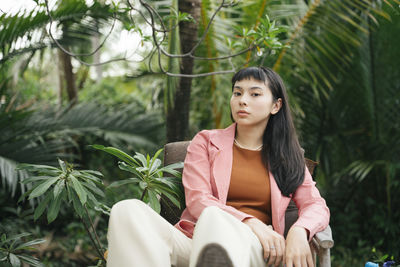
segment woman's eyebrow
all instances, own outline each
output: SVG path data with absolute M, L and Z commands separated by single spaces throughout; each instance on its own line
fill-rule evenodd
M 257 86 L 252 86 L 254 87 L 249 88 L 249 90 L 258 90 L 256 89 L 262 90 L 262 88 Z M 235 89 L 243 90 L 242 87 L 235 85 L 234 88 Z

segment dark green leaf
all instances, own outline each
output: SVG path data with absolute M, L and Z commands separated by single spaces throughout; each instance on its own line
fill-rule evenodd
M 47 217 L 48 223 L 50 223 L 56 219 L 58 215 L 63 198 L 65 197 L 66 191 L 61 191 L 63 192 L 56 197 L 51 203 L 49 207 L 49 209 L 47 213 Z
M 45 198 L 41 201 L 40 200 L 39 204 L 35 210 L 34 215 L 34 221 L 36 221 L 43 213 L 47 206 L 49 201 L 52 199 L 53 199 L 53 194 L 51 194 L 50 192 L 46 194 Z
M 91 170 L 81 170 L 83 171 L 79 171 L 83 173 L 88 173 L 93 175 L 102 176 L 104 175 L 101 173 L 102 172 Z
M 177 194 L 175 189 L 175 184 L 164 179 L 157 180 L 153 179 L 151 183 L 151 187 L 153 188 L 155 187 L 161 189 L 162 191 L 166 191 L 173 194 Z
M 100 178 L 93 175 L 92 174 L 85 171 L 76 171 L 74 170 L 71 174 L 75 176 L 86 180 L 87 179 L 89 179 L 99 184 L 102 184 L 102 180 Z
M 26 197 L 32 192 L 34 188 L 32 188 L 20 196 L 17 202 L 18 203 L 24 200 L 25 200 Z
M 162 191 L 162 194 L 166 196 L 172 203 L 180 209 L 181 208 L 180 201 L 173 195 L 168 192 L 164 191 Z
M 138 177 L 142 177 L 143 176 L 140 172 L 136 170 L 136 167 L 132 166 L 129 165 L 124 162 L 119 162 L 118 165 L 121 170 L 124 170 L 130 172 L 134 174 Z
M 19 259 L 15 254 L 11 253 L 9 255 L 10 262 L 12 266 L 13 267 L 20 267 L 21 265 L 21 263 Z
M 150 170 L 150 175 L 154 173 L 155 172 L 159 172 L 158 168 L 160 167 L 162 163 L 160 159 L 154 159 L 154 163 L 152 160 Z
M 123 151 L 113 147 L 105 147 L 101 145 L 92 145 L 93 148 L 104 151 L 117 157 L 130 165 L 136 166 L 134 165 L 139 165 L 137 161 L 132 157 Z
M 31 256 L 25 255 L 19 255 L 18 257 L 24 262 L 28 263 L 29 264 L 34 267 L 42 267 L 43 265 L 39 260 Z
M 41 180 L 45 180 L 50 178 L 54 176 L 34 176 L 36 177 L 32 177 L 22 180 L 21 183 L 26 184 L 32 182 L 40 181 Z
M 54 195 L 54 199 L 57 199 L 58 196 L 62 191 L 65 187 L 65 180 L 60 179 L 56 184 L 53 191 Z
M 100 205 L 94 207 L 95 210 L 102 212 L 102 213 L 107 215 L 110 216 L 111 208 L 109 208 L 109 207 L 102 203 L 98 204 Z
M 160 213 L 161 209 L 160 203 L 155 192 L 151 190 L 148 190 L 147 192 L 149 199 L 150 205 L 154 211 L 155 210 L 158 213 Z
M 108 188 L 113 188 L 118 187 L 122 185 L 133 183 L 140 183 L 141 181 L 140 179 L 136 178 L 131 178 L 127 179 L 119 181 L 114 182 L 109 185 Z
M 46 240 L 42 239 L 34 239 L 36 240 L 32 240 L 22 244 L 15 248 L 15 250 L 29 249 L 30 248 L 35 245 L 40 244 L 46 242 Z
M 10 241 L 19 239 L 23 237 L 25 237 L 31 235 L 30 233 L 20 233 L 22 234 L 13 235 L 7 238 L 8 239 L 4 242 L 8 242 Z
M 59 164 L 62 170 L 62 171 L 66 173 L 67 172 L 67 168 L 66 164 L 63 160 L 59 159 L 58 160 Z
M 22 164 L 18 164 L 17 169 L 18 170 L 22 170 L 22 169 L 30 171 L 36 171 L 47 170 L 51 170 L 55 172 L 59 172 L 60 170 L 55 167 L 46 165 L 42 165 L 28 164 L 20 163 Z
M 29 196 L 29 199 L 31 199 L 39 196 L 46 192 L 49 187 L 56 182 L 59 178 L 57 177 L 53 177 L 51 178 L 50 178 L 38 186 L 33 190 Z
M 149 185 L 144 181 L 140 181 L 139 184 L 140 188 L 143 190 Z
M 152 158 L 150 162 L 151 162 L 149 167 L 150 171 L 150 173 L 151 173 L 158 168 L 161 164 L 161 160 L 158 159 L 159 154 L 163 151 L 163 148 L 162 148 L 158 150 Z
M 73 203 L 74 209 L 78 214 L 81 217 L 83 217 L 84 211 L 84 209 L 75 191 L 74 190 L 70 190 L 71 192 L 72 201 Z
M 83 185 L 94 193 L 102 197 L 104 197 L 105 196 L 103 191 L 96 186 L 92 181 L 88 180 L 82 183 Z
M 73 186 L 73 187 L 79 198 L 83 206 L 86 202 L 87 198 L 87 194 L 85 190 L 81 184 L 74 176 L 70 175 L 70 178 L 72 182 Z
M 146 158 L 144 155 L 138 152 L 137 152 L 135 156 L 134 157 L 134 158 L 139 160 L 141 162 L 141 166 L 146 167 L 148 166 Z M 138 165 L 140 166 L 139 163 Z

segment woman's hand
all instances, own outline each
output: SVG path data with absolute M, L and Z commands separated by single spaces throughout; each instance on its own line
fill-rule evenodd
M 291 227 L 287 235 L 286 242 L 286 256 L 285 254 L 286 267 L 314 267 L 313 261 L 309 244 L 307 240 L 307 231 L 303 227 L 297 226 L 293 226 L 295 227 Z
M 263 248 L 264 254 L 264 258 L 269 266 L 277 266 L 284 261 L 285 247 L 285 242 L 284 237 L 273 230 L 271 226 L 268 226 L 258 219 L 255 218 L 244 219 L 243 223 L 247 224 L 252 230 L 258 238 Z

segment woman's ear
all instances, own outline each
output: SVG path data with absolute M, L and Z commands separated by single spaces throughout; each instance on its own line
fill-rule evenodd
M 282 106 L 282 100 L 283 99 L 279 98 L 273 103 L 272 111 L 271 109 L 271 114 L 275 115 L 273 114 L 275 114 L 279 111 Z

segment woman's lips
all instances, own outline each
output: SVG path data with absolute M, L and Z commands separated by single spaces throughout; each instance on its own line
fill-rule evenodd
M 241 117 L 245 117 L 249 115 L 249 113 L 245 111 L 239 111 L 238 110 L 237 115 Z

